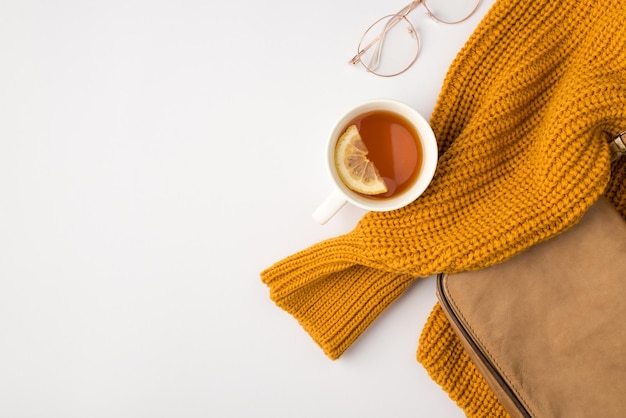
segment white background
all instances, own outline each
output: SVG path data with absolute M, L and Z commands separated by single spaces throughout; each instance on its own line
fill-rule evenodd
M 375 19 L 403 8 L 407 0 L 231 1 L 156 0 L 64 1 L 0 0 L 0 417 L 382 417 L 460 417 L 464 414 L 429 377 L 414 357 L 420 332 L 435 301 L 433 278 L 419 281 L 372 325 L 339 361 L 330 361 L 294 319 L 274 305 L 258 273 L 282 258 L 319 241 L 351 230 L 364 212 L 347 206 L 325 226 L 316 225 L 310 215 L 332 188 L 323 167 L 324 144 L 334 121 L 348 108 L 366 99 L 384 97 L 404 101 L 429 118 L 449 64 L 494 0 L 485 0 L 471 20 L 454 27 L 435 23 L 420 8 L 409 16 L 421 35 L 423 51 L 412 69 L 400 77 L 383 80 L 348 64 L 362 31 Z

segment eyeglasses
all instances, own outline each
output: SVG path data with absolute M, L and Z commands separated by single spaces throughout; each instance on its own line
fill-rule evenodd
M 416 60 L 420 51 L 420 42 L 419 35 L 407 17 L 410 12 L 423 3 L 428 15 L 439 22 L 447 24 L 457 24 L 466 20 L 477 10 L 481 0 L 414 0 L 396 14 L 385 16 L 372 24 L 364 33 L 359 43 L 358 52 L 348 63 L 355 65 L 361 63 L 367 71 L 382 77 L 390 77 L 401 74 L 410 68 Z M 388 48 L 384 48 L 385 45 L 393 45 L 393 52 Z

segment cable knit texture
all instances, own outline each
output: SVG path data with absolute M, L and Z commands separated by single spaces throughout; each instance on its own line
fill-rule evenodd
M 330 358 L 337 359 L 388 305 L 394 301 L 418 277 L 482 268 L 502 261 L 573 226 L 603 192 L 626 217 L 626 157 L 611 164 L 607 141 L 626 128 L 626 16 L 626 3 L 621 0 L 535 1 L 497 0 L 460 52 L 449 70 L 430 122 L 440 146 L 440 160 L 434 179 L 425 193 L 409 206 L 396 211 L 366 214 L 352 232 L 314 245 L 279 262 L 260 274 L 276 304 L 294 316 Z M 507 415 L 474 367 L 437 304 L 423 329 L 417 359 L 470 417 Z

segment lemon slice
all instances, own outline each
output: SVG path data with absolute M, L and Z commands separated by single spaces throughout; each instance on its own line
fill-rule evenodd
M 363 194 L 374 195 L 385 193 L 388 189 L 383 179 L 374 165 L 367 157 L 368 151 L 355 125 L 350 125 L 338 140 L 335 149 L 335 164 L 339 176 L 346 186 L 352 190 Z

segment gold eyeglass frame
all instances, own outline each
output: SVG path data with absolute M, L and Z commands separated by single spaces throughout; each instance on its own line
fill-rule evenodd
M 465 21 L 473 15 L 481 3 L 481 0 L 476 0 L 476 4 L 469 14 L 462 19 L 455 21 L 446 21 L 436 16 L 428 7 L 425 0 L 414 0 L 397 13 L 385 16 L 379 19 L 369 26 L 360 39 L 356 54 L 349 62 L 349 64 L 355 65 L 360 63 L 369 72 L 378 76 L 385 77 L 391 77 L 399 75 L 407 71 L 414 63 L 419 55 L 421 46 L 419 34 L 412 23 L 407 18 L 408 14 L 420 5 L 424 5 L 428 16 L 441 23 L 448 24 L 457 24 Z M 402 70 L 393 74 L 387 74 L 377 73 L 375 69 L 379 66 L 382 47 L 386 34 L 402 20 L 408 25 L 409 31 L 416 39 L 417 47 L 414 55 L 407 66 Z M 385 19 L 389 20 L 380 34 L 376 35 L 366 46 L 361 46 L 366 36 L 372 28 Z M 370 66 L 364 63 L 361 58 L 372 46 L 377 46 L 373 54 L 373 65 Z

